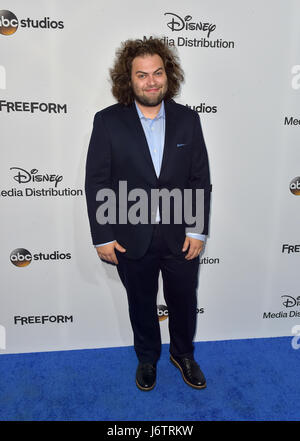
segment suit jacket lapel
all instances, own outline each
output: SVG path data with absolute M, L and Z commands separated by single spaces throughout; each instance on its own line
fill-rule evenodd
M 141 155 L 145 160 L 150 171 L 157 178 L 155 169 L 153 164 L 146 137 L 134 103 L 124 108 L 124 115 L 127 123 L 136 141 L 137 154 L 141 153 Z M 165 136 L 163 156 L 159 178 L 161 177 L 165 170 L 169 160 L 174 142 L 176 123 L 176 115 L 171 101 L 167 101 L 165 104 Z
M 130 128 L 132 134 L 136 140 L 137 154 L 141 154 L 141 156 L 146 160 L 148 167 L 150 167 L 152 173 L 156 176 L 155 169 L 152 160 L 144 130 L 142 125 L 134 103 L 128 107 L 124 107 L 124 113 L 126 121 Z
M 160 173 L 159 177 L 161 177 L 166 168 L 170 158 L 172 147 L 174 143 L 173 141 L 175 133 L 176 123 L 176 116 L 173 109 L 172 102 L 168 101 L 165 104 L 165 138 L 163 155 Z

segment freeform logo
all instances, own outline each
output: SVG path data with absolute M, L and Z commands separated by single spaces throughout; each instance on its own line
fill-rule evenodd
M 300 65 L 294 65 L 291 70 L 292 75 L 293 75 L 291 83 L 292 88 L 295 90 L 296 90 L 300 89 Z
M 24 267 L 30 264 L 32 260 L 40 261 L 57 260 L 67 260 L 71 259 L 71 253 L 60 253 L 59 251 L 55 251 L 52 253 L 36 253 L 32 255 L 29 251 L 23 248 L 18 248 L 13 250 L 10 255 L 10 259 L 11 263 L 18 267 Z
M 293 179 L 290 184 L 290 187 L 289 187 L 292 194 L 296 195 L 300 195 L 300 176 L 298 176 Z
M 40 316 L 14 316 L 14 324 L 17 325 L 21 324 L 22 326 L 24 325 L 37 324 L 56 323 L 56 324 L 61 323 L 66 323 L 70 322 L 73 323 L 73 316 L 59 315 L 44 315 Z
M 19 20 L 15 15 L 15 14 L 10 11 L 6 10 L 0 10 L 0 34 L 8 36 L 13 34 L 17 31 L 18 27 L 24 28 L 53 29 L 63 29 L 64 25 L 63 21 L 59 21 L 51 20 L 50 17 L 45 17 L 41 20 L 28 18 Z
M 289 253 L 287 254 L 294 253 L 300 253 L 300 244 L 293 245 L 287 244 L 283 244 L 282 247 L 282 253 Z
M 7 113 L 14 112 L 26 112 L 33 113 L 38 112 L 54 114 L 67 113 L 67 104 L 37 102 L 11 101 L 0 100 L 0 111 L 6 111 Z
M 6 71 L 5 67 L 0 65 L 0 88 L 1 90 L 5 90 L 6 88 Z

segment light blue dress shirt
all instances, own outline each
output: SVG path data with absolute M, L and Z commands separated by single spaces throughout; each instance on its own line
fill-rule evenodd
M 157 177 L 159 176 L 161 168 L 163 154 L 165 135 L 165 113 L 164 102 L 162 101 L 160 109 L 158 114 L 154 119 L 146 118 L 141 111 L 135 101 L 135 103 L 138 115 L 142 124 L 147 141 L 149 149 L 153 163 Z M 186 235 L 190 237 L 205 241 L 206 236 L 201 234 L 191 233 L 186 232 Z M 160 219 L 159 210 L 158 208 L 156 216 L 157 223 Z M 100 244 L 94 246 L 101 246 L 115 241 L 111 241 L 109 242 Z

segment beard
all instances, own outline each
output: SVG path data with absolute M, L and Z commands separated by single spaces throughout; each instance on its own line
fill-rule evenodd
M 140 104 L 149 107 L 154 107 L 160 104 L 163 100 L 167 92 L 167 87 L 164 91 L 163 88 L 162 88 L 157 96 L 152 97 L 148 97 L 144 95 L 139 94 L 138 95 L 134 89 L 133 88 L 133 93 L 135 100 Z

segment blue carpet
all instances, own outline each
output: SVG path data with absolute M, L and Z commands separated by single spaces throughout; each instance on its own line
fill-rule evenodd
M 0 355 L 0 421 L 294 421 L 300 421 L 300 399 L 299 364 L 300 350 L 292 349 L 290 337 L 275 338 L 252 339 L 195 343 L 195 357 L 199 362 L 207 378 L 207 388 L 203 390 L 192 389 L 184 383 L 178 370 L 169 362 L 168 345 L 163 345 L 162 355 L 158 365 L 157 385 L 152 392 L 141 392 L 135 385 L 136 357 L 132 347 L 6 355 Z

